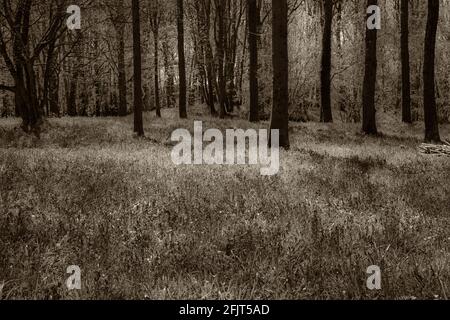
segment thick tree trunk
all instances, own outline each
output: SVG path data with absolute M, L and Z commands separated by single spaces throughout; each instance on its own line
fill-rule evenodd
M 401 53 L 402 75 L 402 121 L 406 123 L 412 123 L 411 108 L 411 90 L 410 67 L 409 38 L 409 0 L 401 0 Z
M 179 114 L 180 118 L 187 118 L 187 111 L 186 90 L 187 92 L 186 83 L 186 69 L 184 41 L 184 15 L 183 0 L 177 0 L 177 20 L 178 42 L 178 54 L 179 64 L 178 62 L 179 70 Z
M 369 28 L 366 28 L 365 51 L 365 70 L 363 88 L 363 131 L 367 134 L 377 134 L 376 117 L 375 98 L 377 74 L 377 29 L 370 30 Z M 378 4 L 378 0 L 368 0 L 368 6 L 374 5 Z
M 36 79 L 32 62 L 25 59 L 26 44 L 29 42 L 29 33 L 31 6 L 31 0 L 23 0 L 18 6 L 14 27 L 13 52 L 14 61 L 16 70 L 14 75 L 15 89 L 15 96 L 16 106 L 22 119 L 22 129 L 28 133 L 33 133 L 39 137 L 40 127 L 42 123 L 42 113 L 39 107 L 37 92 Z
M 259 122 L 259 102 L 258 69 L 258 13 L 257 0 L 248 0 L 248 17 L 249 49 L 249 76 L 250 98 L 250 107 L 249 122 Z
M 278 129 L 280 136 L 280 147 L 288 149 L 290 145 L 289 140 L 289 121 L 288 106 L 289 102 L 288 81 L 289 62 L 288 57 L 288 11 L 287 0 L 272 0 L 272 47 L 273 55 L 272 59 L 273 67 L 273 101 L 270 130 Z
M 333 0 L 322 0 L 323 4 L 324 14 L 324 24 L 323 31 L 322 48 L 321 71 L 321 121 L 327 123 L 333 121 L 331 105 L 331 49 L 332 30 L 333 10 Z
M 134 81 L 134 132 L 139 136 L 143 136 L 144 134 L 142 114 L 143 105 L 142 94 L 142 89 L 141 50 L 140 27 L 140 15 L 139 0 L 132 0 L 133 39 L 133 47 Z
M 428 0 L 428 14 L 426 30 L 424 54 L 423 79 L 424 83 L 424 110 L 425 132 L 425 140 L 429 142 L 441 142 L 439 131 L 436 100 L 435 75 L 436 41 L 437 30 L 439 18 L 439 0 Z

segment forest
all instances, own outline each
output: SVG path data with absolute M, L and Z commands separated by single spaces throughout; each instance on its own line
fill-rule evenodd
M 201 299 L 447 299 L 450 292 L 450 31 L 450 0 L 0 0 L 0 300 L 17 298 L 48 299 Z M 261 177 L 252 165 L 176 165 L 170 157 L 174 143 L 170 138 L 178 128 L 195 134 L 194 121 L 203 121 L 203 130 L 277 130 L 281 167 L 275 176 Z M 67 266 L 79 266 L 83 286 L 78 290 L 66 289 Z M 374 265 L 381 268 L 382 286 L 373 291 L 366 288 L 367 268 Z

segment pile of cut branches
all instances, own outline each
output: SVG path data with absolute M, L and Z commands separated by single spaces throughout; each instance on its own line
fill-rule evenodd
M 419 151 L 424 154 L 431 155 L 450 156 L 450 142 L 445 141 L 444 140 L 442 145 L 424 143 L 419 146 Z

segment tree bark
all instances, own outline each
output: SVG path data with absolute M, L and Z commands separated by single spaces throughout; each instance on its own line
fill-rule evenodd
M 333 0 L 322 0 L 323 5 L 324 19 L 322 46 L 321 73 L 321 121 L 327 123 L 333 121 L 331 105 L 331 53 L 332 47 L 331 49 L 333 11 Z
M 159 31 L 157 26 L 156 29 L 153 34 L 154 36 L 154 89 L 156 113 L 157 117 L 161 117 L 161 113 L 160 109 L 161 109 L 160 99 L 159 78 Z
M 289 62 L 288 57 L 288 11 L 287 0 L 272 0 L 272 49 L 273 53 L 272 57 L 273 69 L 273 101 L 270 130 L 278 129 L 280 136 L 280 146 L 287 149 L 290 147 L 289 138 L 289 121 L 288 106 L 289 102 L 288 81 Z
M 216 13 L 218 34 L 217 45 L 218 74 L 218 92 L 220 108 L 219 109 L 219 118 L 223 119 L 226 115 L 226 83 L 224 66 L 225 62 L 225 26 L 225 21 L 224 17 L 225 11 L 225 5 L 223 0 L 216 0 Z
M 187 118 L 187 108 L 186 93 L 187 89 L 186 80 L 186 64 L 185 59 L 184 36 L 184 15 L 183 0 L 177 0 L 177 20 L 178 42 L 178 55 L 179 63 L 178 61 L 179 73 L 179 115 L 181 119 Z
M 125 54 L 125 45 L 123 25 L 117 30 L 118 42 L 118 80 L 119 102 L 119 116 L 126 116 L 128 111 L 127 104 L 127 84 L 126 77 Z
M 377 74 L 377 29 L 370 30 L 370 29 L 366 27 L 365 52 L 365 70 L 363 88 L 363 131 L 367 134 L 377 134 L 376 118 L 375 97 Z M 368 0 L 368 7 L 372 5 L 378 5 L 378 0 Z
M 142 75 L 141 50 L 140 27 L 140 15 L 139 0 L 132 0 L 133 40 L 133 52 L 134 74 L 134 132 L 139 136 L 144 136 L 143 122 L 142 115 L 143 102 L 142 97 Z
M 249 76 L 250 98 L 250 107 L 249 122 L 259 122 L 259 101 L 258 70 L 258 23 L 259 25 L 257 10 L 258 12 L 257 0 L 248 0 L 248 11 L 249 53 Z
M 424 110 L 425 132 L 425 141 L 430 142 L 441 142 L 439 131 L 436 100 L 435 75 L 436 41 L 438 23 L 439 21 L 439 0 L 428 0 L 428 14 L 426 30 L 424 54 L 423 79 L 424 83 Z
M 405 123 L 412 123 L 411 108 L 411 90 L 410 67 L 409 38 L 409 0 L 401 0 L 401 53 L 402 75 L 402 121 Z

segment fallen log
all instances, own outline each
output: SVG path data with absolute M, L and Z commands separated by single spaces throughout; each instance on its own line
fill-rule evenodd
M 450 156 L 450 142 L 445 141 L 444 140 L 442 145 L 440 145 L 424 143 L 419 146 L 419 152 L 424 154 L 431 155 Z

